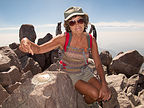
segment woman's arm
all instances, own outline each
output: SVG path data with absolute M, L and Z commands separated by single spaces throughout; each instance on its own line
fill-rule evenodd
M 64 45 L 65 39 L 65 35 L 63 34 L 56 36 L 46 43 L 42 44 L 43 45 L 38 45 L 32 42 L 26 38 L 23 38 L 21 41 L 19 48 L 21 51 L 26 52 L 33 54 L 39 54 L 48 52 L 56 48 L 60 47 L 62 50 Z
M 98 47 L 94 37 L 92 39 L 92 56 L 94 60 L 96 68 L 101 80 L 101 83 L 106 84 L 107 84 L 105 78 L 104 69 L 103 71 L 102 65 L 99 54 L 98 49 Z
M 105 79 L 105 75 L 102 65 L 98 51 L 98 47 L 94 37 L 93 36 L 92 43 L 92 56 L 94 60 L 97 71 L 100 77 L 101 85 L 101 87 L 99 93 L 99 98 L 100 98 L 105 101 L 105 100 L 109 100 L 111 96 L 111 93 L 107 85 L 107 83 Z

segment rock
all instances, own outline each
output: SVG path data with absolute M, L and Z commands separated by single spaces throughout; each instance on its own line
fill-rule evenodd
M 119 93 L 122 92 L 125 88 L 126 86 L 127 88 L 127 81 L 128 81 L 127 77 L 123 74 L 118 74 L 120 75 L 114 75 L 106 76 L 106 80 L 108 83 L 108 85 L 114 87 L 114 88 L 118 94 Z
M 24 83 L 28 78 L 32 78 L 33 76 L 32 72 L 30 70 L 28 71 L 23 74 L 22 73 L 21 82 Z
M 142 104 L 144 105 L 144 88 L 143 90 L 139 92 L 138 97 L 139 97 Z
M 34 26 L 29 24 L 25 24 L 21 25 L 19 32 L 19 39 L 21 42 L 22 38 L 26 37 L 33 42 L 35 42 L 36 38 L 36 34 L 34 28 Z
M 42 72 L 41 68 L 38 63 L 31 58 L 27 56 L 23 56 L 25 57 L 21 58 L 22 67 L 24 72 L 26 72 L 30 70 L 32 73 L 34 75 L 38 73 L 41 73 Z
M 58 61 L 57 63 L 54 63 L 49 66 L 48 70 L 51 71 L 57 71 L 61 68 L 58 67 L 61 65 L 58 65 Z
M 134 108 L 144 108 L 144 105 L 140 105 L 136 107 Z
M 102 51 L 100 54 L 101 61 L 103 65 L 107 67 L 107 73 L 108 75 L 112 74 L 109 68 L 110 68 L 110 64 L 112 60 L 112 55 L 108 52 L 110 51 Z
M 9 70 L 10 68 L 10 63 L 11 59 L 8 57 L 2 54 L 0 54 L 0 72 Z
M 110 89 L 112 94 L 110 100 L 108 101 L 103 102 L 102 107 L 103 108 L 120 108 L 119 105 L 117 97 L 118 99 L 118 95 L 114 87 L 110 86 Z
M 38 43 L 36 44 L 41 45 L 47 42 L 53 38 L 53 37 L 50 33 L 46 33 L 48 34 L 43 38 L 39 38 L 38 41 Z
M 56 31 L 56 37 L 58 34 L 62 34 L 61 27 L 61 23 L 63 23 L 59 21 L 57 24 Z
M 120 92 L 118 95 L 118 102 L 120 107 L 118 108 L 133 108 L 134 107 L 130 100 L 128 98 L 125 94 L 124 92 Z
M 1 84 L 0 85 L 0 106 L 2 103 L 9 95 L 5 89 L 3 88 Z
M 22 69 L 21 64 L 17 56 L 13 50 L 7 46 L 3 47 L 0 47 L 0 54 L 4 55 L 10 58 L 11 59 L 10 62 L 10 66 L 14 66 L 13 65 L 17 67 L 19 69 L 20 73 Z
M 38 61 L 38 63 L 42 69 L 43 70 L 45 70 L 46 60 L 46 58 L 44 54 L 36 54 L 31 57 L 34 59 L 37 63 Z
M 16 84 L 12 84 L 7 87 L 6 88 L 7 92 L 10 94 L 12 94 L 15 89 L 19 87 L 20 84 L 21 86 L 21 83 L 19 82 L 14 83 Z
M 16 107 L 25 108 L 77 108 L 76 97 L 76 92 L 73 87 L 70 78 L 65 73 L 61 72 L 54 71 L 52 72 L 46 71 L 44 72 L 36 75 L 30 80 L 28 80 L 17 88 L 11 96 L 7 98 L 5 102 L 3 102 L 2 107 L 3 108 L 18 108 Z
M 52 50 L 51 53 L 51 63 L 55 63 L 59 60 L 58 49 L 54 49 L 56 50 Z
M 15 43 L 13 43 L 8 46 L 15 52 L 19 59 L 23 57 L 24 56 L 29 55 L 26 53 L 22 52 L 19 48 L 19 44 Z
M 48 53 L 40 54 L 36 54 L 33 56 L 32 56 L 35 61 L 37 61 L 42 69 L 43 70 L 44 70 L 48 67 L 49 67 L 51 62 L 50 59 L 50 52 L 46 52 Z M 36 44 L 41 45 L 47 42 L 53 38 L 53 36 L 49 33 L 43 38 L 38 39 L 38 43 Z
M 112 60 L 112 55 L 108 52 L 110 51 L 102 51 L 100 54 L 101 61 L 103 65 L 108 66 L 109 66 Z
M 128 93 L 127 95 L 129 99 L 133 104 L 135 106 L 137 106 L 141 104 L 140 102 L 140 98 L 139 100 L 138 96 L 131 94 L 133 93 Z
M 135 74 L 139 73 L 140 68 L 143 62 L 143 56 L 139 54 L 136 50 L 131 50 L 133 51 L 128 51 L 124 53 L 117 55 L 119 56 L 114 57 L 111 65 L 112 69 L 118 74 L 121 73 L 125 74 L 128 78 L 129 77 Z
M 0 84 L 5 87 L 15 83 L 15 82 L 19 82 L 21 78 L 21 74 L 23 73 L 19 72 L 18 68 L 16 66 L 12 66 L 9 68 L 11 69 L 6 72 L 0 72 L 0 77 L 1 81 L 0 79 Z
M 127 86 L 128 86 L 127 89 L 127 93 L 130 93 L 135 94 L 137 86 L 139 80 L 139 76 L 140 75 L 136 74 L 132 76 L 128 79 Z

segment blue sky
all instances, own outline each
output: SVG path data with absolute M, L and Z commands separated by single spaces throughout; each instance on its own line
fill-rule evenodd
M 4 39 L 0 41 L 0 46 L 5 45 L 14 41 L 18 42 L 18 35 L 19 29 L 22 24 L 30 24 L 34 25 L 37 35 L 37 37 L 42 37 L 46 35 L 46 33 L 51 32 L 54 34 L 56 24 L 59 20 L 63 22 L 64 18 L 63 14 L 66 9 L 71 6 L 77 6 L 82 7 L 84 11 L 88 14 L 90 18 L 90 22 L 94 24 L 97 28 L 98 32 L 98 40 L 99 46 L 105 49 L 109 49 L 116 50 L 118 49 L 123 51 L 134 49 L 136 49 L 143 53 L 144 45 L 144 0 L 0 0 L 0 37 Z
M 65 9 L 71 6 L 78 6 L 82 7 L 85 12 L 89 14 L 91 23 L 92 22 L 100 22 L 104 21 L 105 22 L 118 21 L 122 22 L 133 21 L 144 21 L 144 0 L 1 0 L 0 3 L 0 27 L 19 25 L 24 23 L 41 24 L 51 23 L 55 23 L 59 21 L 63 21 L 63 13 Z

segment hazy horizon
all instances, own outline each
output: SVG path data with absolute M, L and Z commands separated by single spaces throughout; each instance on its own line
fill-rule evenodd
M 109 22 L 107 23 L 101 22 L 97 23 L 92 23 L 96 26 L 97 32 L 97 41 L 99 49 L 99 52 L 103 50 L 108 50 L 114 56 L 120 52 L 125 52 L 129 50 L 136 50 L 142 55 L 144 55 L 144 34 L 144 24 L 142 21 L 141 23 L 131 22 L 124 23 L 120 22 Z M 0 31 L 0 37 L 2 38 L 0 41 L 0 46 L 6 46 L 14 42 L 19 43 L 19 29 L 21 25 L 18 27 L 13 27 L 1 28 Z M 32 25 L 35 27 L 35 31 L 37 36 L 35 44 L 36 43 L 39 38 L 43 38 L 47 33 L 51 33 L 54 37 L 55 36 L 56 24 L 48 24 L 44 25 Z M 62 25 L 62 29 L 63 33 L 65 31 Z M 87 30 L 88 32 L 90 27 L 90 25 Z

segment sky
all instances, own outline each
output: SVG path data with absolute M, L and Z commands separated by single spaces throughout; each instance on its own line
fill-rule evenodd
M 63 23 L 64 17 L 64 11 L 68 8 L 72 6 L 75 6 L 82 7 L 83 11 L 89 15 L 90 23 L 94 24 L 97 30 L 98 38 L 97 42 L 100 49 L 108 50 L 115 53 L 116 54 L 122 51 L 124 52 L 130 50 L 137 50 L 141 53 L 140 54 L 144 55 L 144 0 L 0 0 L 0 46 L 4 46 L 14 42 L 19 43 L 19 29 L 22 24 L 32 24 L 35 28 L 36 33 L 37 35 L 37 39 L 40 38 L 44 37 L 47 33 L 52 33 L 55 37 L 55 31 L 56 25 L 58 21 L 62 21 Z M 64 28 L 62 28 L 62 29 L 64 33 Z

